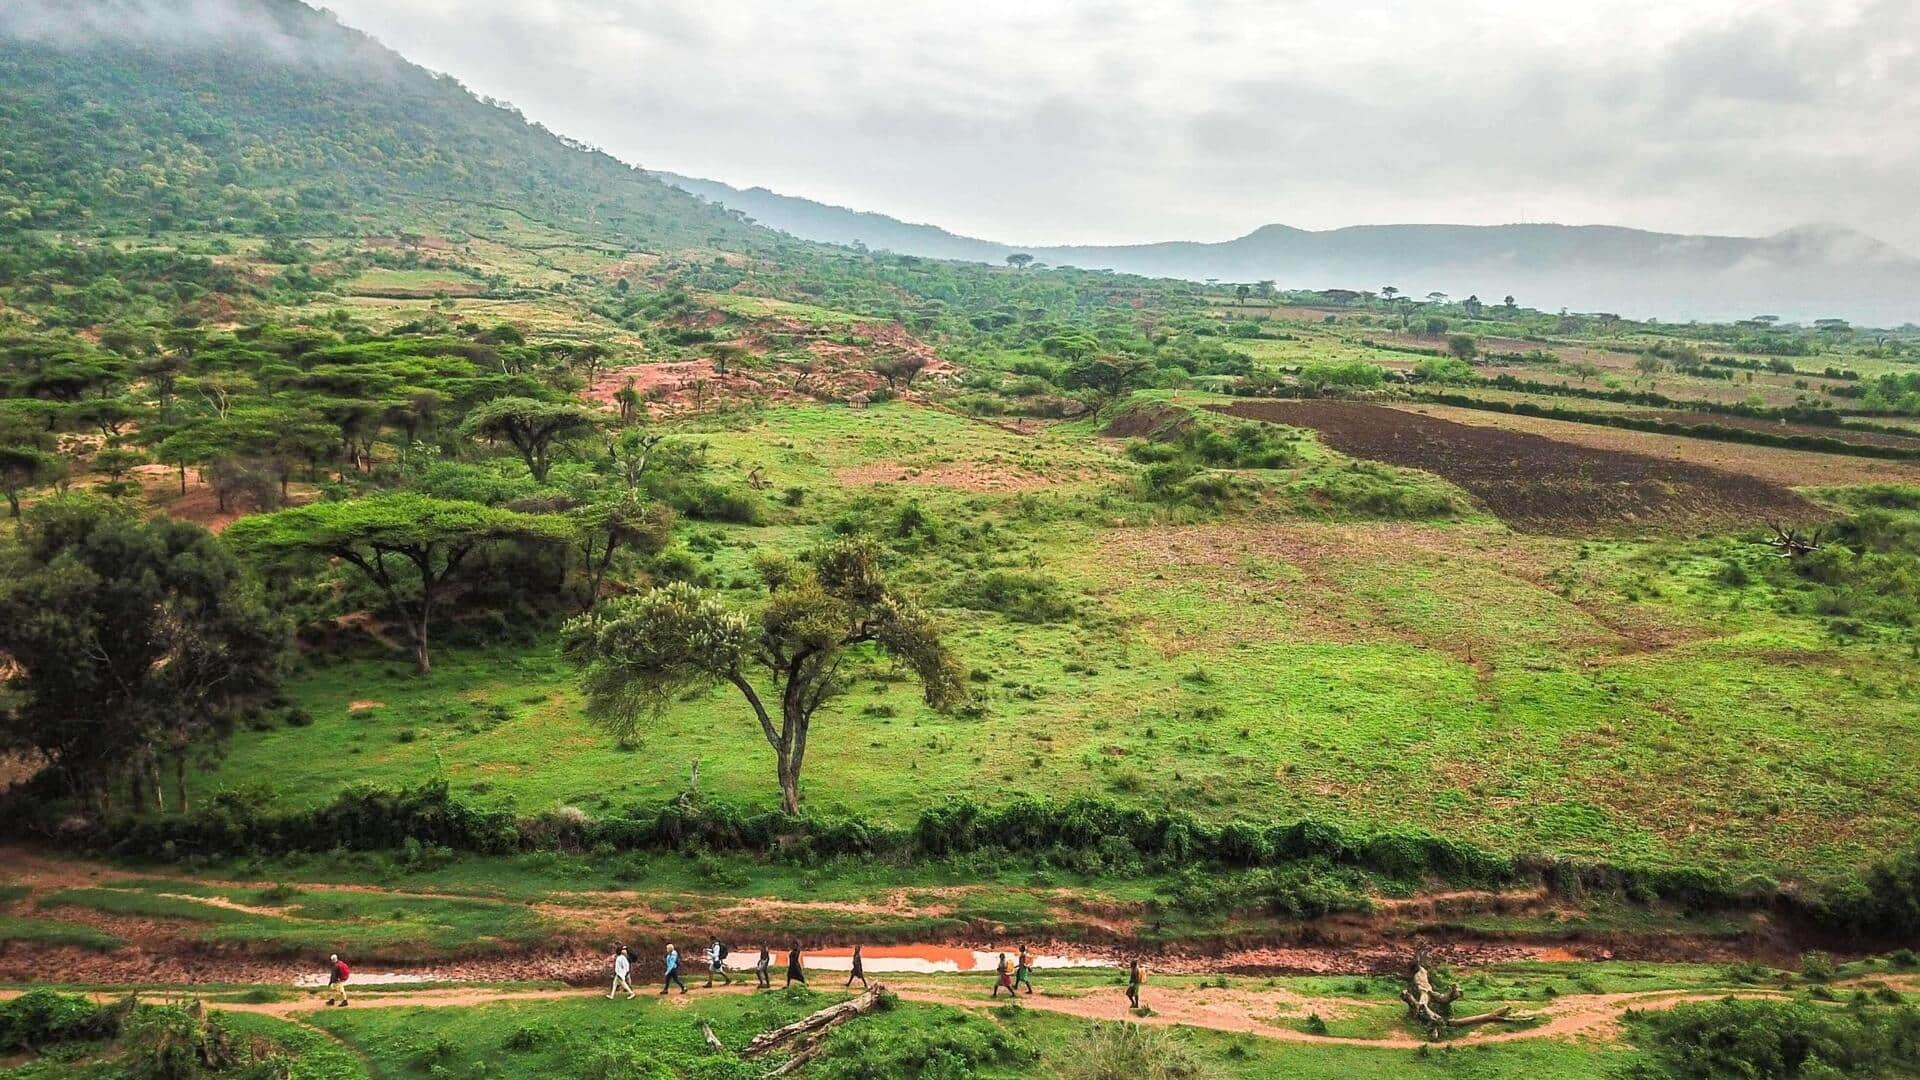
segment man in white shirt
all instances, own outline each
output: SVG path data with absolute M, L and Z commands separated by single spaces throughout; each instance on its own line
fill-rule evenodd
M 631 964 L 627 948 L 622 944 L 612 958 L 613 982 L 607 997 L 612 1000 L 616 991 L 624 989 L 630 999 L 635 996 L 629 980 Z

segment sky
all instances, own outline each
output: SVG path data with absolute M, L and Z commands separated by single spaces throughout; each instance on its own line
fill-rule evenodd
M 1545 221 L 1620 224 L 1668 231 L 1760 235 L 1802 223 L 1840 223 L 1920 253 L 1920 0 L 1431 0 L 1165 0 L 1155 3 L 1019 0 L 325 0 L 342 21 L 559 131 L 641 165 L 934 223 L 967 235 L 1025 244 L 1227 239 L 1273 221 L 1312 229 L 1364 223 Z

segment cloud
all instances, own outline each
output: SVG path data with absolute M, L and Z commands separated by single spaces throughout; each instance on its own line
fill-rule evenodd
M 1685 232 L 1768 233 L 1806 221 L 1837 221 L 1920 252 L 1920 203 L 1910 196 L 1920 169 L 1920 4 L 1910 0 L 1608 0 L 1516 6 L 1501 0 L 1186 0 L 1035 3 L 1030 0 L 976 0 L 964 5 L 821 0 L 719 5 L 706 0 L 327 0 L 343 21 L 555 129 L 644 165 L 794 193 L 1023 244 L 1225 238 L 1274 220 L 1314 228 L 1384 221 L 1600 221 Z M 139 33 L 175 39 L 244 26 L 257 5 L 241 0 L 32 0 L 26 6 L 65 13 L 28 28 L 36 34 Z

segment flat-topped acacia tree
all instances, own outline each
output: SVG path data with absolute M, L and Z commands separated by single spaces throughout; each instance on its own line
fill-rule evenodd
M 593 430 L 604 420 L 602 414 L 576 403 L 544 401 L 522 397 L 507 397 L 493 400 L 469 412 L 461 430 L 470 436 L 505 439 L 519 451 L 535 480 L 544 483 L 550 468 L 550 452 L 555 442 Z
M 406 628 L 419 673 L 430 672 L 429 625 L 436 596 L 469 555 L 482 545 L 499 542 L 565 542 L 571 527 L 560 517 L 517 512 L 472 502 L 438 499 L 410 493 L 397 493 L 349 501 L 317 503 L 239 520 L 226 530 L 225 539 L 240 550 L 263 556 L 306 555 L 339 559 L 359 569 L 382 589 Z
M 776 755 L 783 810 L 796 814 L 800 803 L 800 780 L 812 719 L 819 708 L 842 689 L 841 671 L 850 651 L 869 642 L 919 677 L 928 705 L 945 711 L 966 695 L 961 669 L 944 646 L 936 623 L 917 605 L 888 586 L 879 572 L 875 550 L 861 542 L 840 541 L 817 552 L 808 567 L 769 578 L 772 595 L 755 620 L 727 609 L 714 595 L 679 581 L 641 594 L 607 602 L 567 625 L 563 640 L 567 656 L 582 668 L 588 715 L 624 740 L 630 740 L 640 720 L 684 693 L 724 681 L 739 690 Z

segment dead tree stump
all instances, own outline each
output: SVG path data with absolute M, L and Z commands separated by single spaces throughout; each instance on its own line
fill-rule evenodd
M 1436 991 L 1423 958 L 1416 957 L 1409 986 L 1401 992 L 1400 998 L 1408 1006 L 1409 1018 L 1426 1026 L 1431 1039 L 1439 1039 L 1449 1030 L 1500 1021 L 1516 1021 L 1528 1018 L 1512 1016 L 1510 1006 L 1466 1017 L 1450 1016 L 1451 1004 L 1462 996 L 1463 990 L 1457 983 L 1443 991 Z

